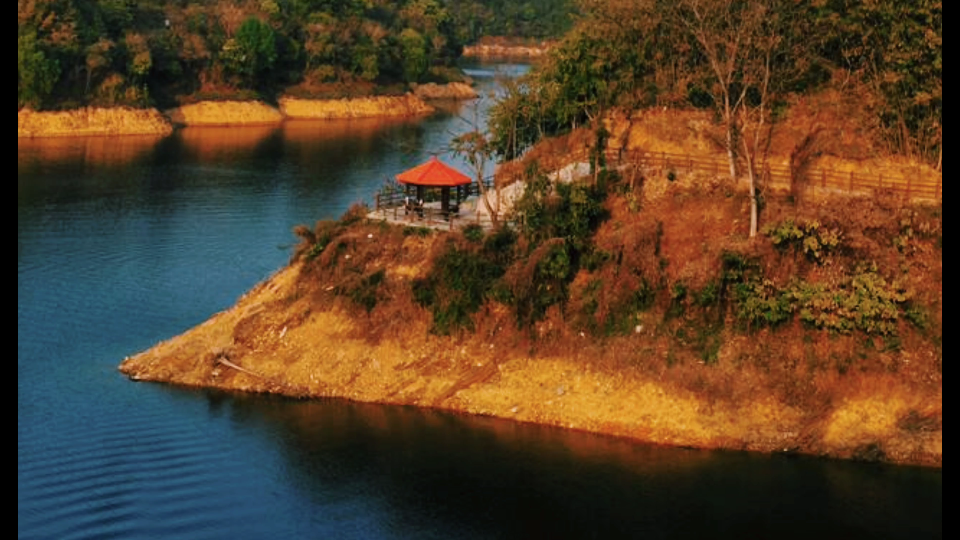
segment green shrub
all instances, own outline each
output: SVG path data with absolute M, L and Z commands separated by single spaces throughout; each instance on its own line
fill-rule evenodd
M 462 329 L 473 330 L 472 315 L 482 306 L 496 280 L 503 275 L 506 268 L 488 254 L 471 247 L 451 243 L 448 247 L 435 261 L 429 275 L 413 281 L 412 290 L 415 301 L 420 305 L 431 310 L 433 317 L 433 332 L 442 335 L 448 335 Z
M 534 168 L 527 176 L 527 186 L 522 197 L 517 201 L 514 210 L 521 219 L 523 232 L 533 247 L 551 238 L 563 238 L 578 252 L 585 252 L 589 249 L 591 235 L 607 215 L 603 205 L 606 195 L 605 191 L 597 186 L 586 185 L 579 183 L 552 183 L 545 175 L 541 174 Z
M 580 267 L 591 272 L 597 271 L 605 264 L 612 259 L 612 255 L 606 251 L 598 249 L 593 249 L 581 256 Z
M 764 227 L 763 232 L 777 248 L 782 249 L 792 248 L 796 252 L 801 252 L 811 261 L 822 264 L 826 255 L 840 246 L 841 240 L 841 233 L 839 229 L 825 227 L 817 220 L 794 222 L 791 218 L 787 220 Z
M 688 287 L 682 282 L 678 282 L 673 285 L 670 294 L 670 304 L 665 315 L 666 319 L 683 316 L 686 310 L 686 302 L 688 294 Z
M 654 302 L 657 292 L 644 281 L 638 289 L 629 294 L 626 300 L 611 307 L 604 324 L 604 332 L 606 336 L 619 335 L 626 335 L 632 333 L 639 322 L 641 313 L 650 309 Z
M 925 311 L 919 306 L 909 304 L 904 311 L 904 317 L 918 329 L 925 330 L 929 327 L 929 320 Z
M 433 230 L 427 227 L 411 226 L 403 226 L 402 232 L 404 236 L 412 236 L 425 237 L 429 235 Z
M 719 299 L 719 285 L 717 281 L 710 281 L 696 294 L 696 304 L 701 307 L 705 308 L 716 304 Z
M 385 280 L 385 269 L 379 269 L 363 277 L 354 285 L 347 288 L 344 292 L 351 300 L 356 305 L 364 308 L 368 314 L 374 309 L 378 301 L 377 292 L 380 285 Z
M 463 234 L 466 239 L 471 242 L 475 243 L 479 243 L 484 239 L 485 233 L 482 227 L 478 224 L 469 224 L 463 228 Z
M 768 280 L 753 280 L 748 282 L 737 284 L 735 288 L 738 309 L 737 316 L 751 327 L 768 326 L 775 326 L 786 321 L 792 316 L 793 308 L 789 295 L 779 290 Z

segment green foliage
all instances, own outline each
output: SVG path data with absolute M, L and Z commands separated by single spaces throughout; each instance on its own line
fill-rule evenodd
M 908 307 L 909 294 L 901 285 L 888 282 L 873 269 L 860 271 L 836 284 L 812 283 L 797 279 L 786 287 L 778 288 L 771 281 L 756 278 L 737 284 L 735 288 L 738 318 L 752 327 L 772 327 L 791 320 L 796 312 L 803 323 L 816 328 L 846 334 L 856 330 L 868 334 L 891 335 L 897 333 L 897 322 L 902 311 L 909 320 L 919 319 L 920 315 Z
M 18 35 L 18 107 L 30 106 L 36 108 L 42 105 L 43 101 L 48 98 L 59 75 L 59 65 L 56 59 L 49 58 L 38 42 L 35 31 Z
M 594 248 L 582 256 L 580 263 L 582 268 L 592 272 L 597 270 L 611 260 L 612 256 L 609 252 Z
M 412 290 L 415 301 L 420 305 L 431 310 L 433 317 L 433 332 L 446 336 L 461 330 L 473 330 L 472 315 L 483 305 L 495 283 L 504 273 L 512 258 L 510 254 L 512 245 L 510 233 L 494 233 L 489 236 L 482 246 L 457 244 L 452 241 L 435 261 L 430 272 L 426 277 L 414 280 Z
M 727 289 L 732 285 L 749 282 L 757 278 L 759 274 L 759 266 L 757 261 L 740 253 L 732 251 L 724 251 L 721 255 L 721 282 L 719 286 L 721 298 L 725 295 Z
M 656 0 L 609 0 L 581 3 L 582 12 L 573 27 L 534 72 L 518 88 L 508 91 L 503 106 L 494 110 L 491 124 L 498 154 L 512 159 L 541 137 L 562 133 L 584 124 L 611 106 L 635 107 L 672 105 L 714 108 L 736 130 L 748 115 L 769 114 L 772 121 L 783 115 L 783 94 L 814 92 L 839 69 L 844 80 L 859 79 L 856 92 L 883 131 L 885 142 L 902 153 L 926 157 L 934 163 L 942 149 L 942 1 L 922 0 L 915 2 L 840 0 L 828 2 L 804 0 L 787 2 L 684 1 L 665 4 Z M 755 107 L 768 98 L 763 111 Z
M 401 32 L 399 38 L 402 53 L 403 63 L 403 73 L 405 81 L 418 82 L 425 74 L 429 65 L 425 41 L 421 34 L 415 30 L 408 28 Z
M 563 308 L 568 296 L 568 285 L 574 274 L 570 250 L 567 244 L 558 238 L 545 243 L 529 255 L 524 267 L 511 277 L 509 299 L 514 308 L 518 327 L 525 328 L 543 319 L 550 306 L 559 305 Z
M 810 260 L 819 264 L 823 264 L 825 256 L 839 247 L 841 243 L 842 235 L 839 229 L 826 227 L 816 220 L 795 222 L 791 218 L 779 223 L 769 224 L 763 228 L 762 233 L 770 238 L 774 246 L 781 250 L 791 248 L 796 252 L 801 252 Z
M 482 226 L 478 224 L 470 224 L 465 226 L 462 231 L 465 238 L 469 241 L 473 243 L 479 243 L 483 240 L 485 233 Z
M 404 236 L 411 236 L 426 237 L 434 231 L 431 228 L 418 226 L 403 226 L 402 232 Z
M 899 315 L 909 298 L 909 294 L 898 283 L 889 283 L 873 269 L 856 273 L 850 278 L 834 286 L 797 282 L 786 292 L 798 308 L 801 321 L 817 328 L 825 329 L 841 333 L 849 333 L 854 330 L 859 330 L 869 334 L 887 335 L 896 333 Z
M 719 300 L 719 285 L 717 281 L 710 281 L 696 294 L 696 304 L 700 307 L 704 308 L 715 305 Z
M 367 94 L 373 84 L 383 87 L 409 82 L 420 80 L 433 69 L 441 75 L 454 68 L 461 49 L 459 21 L 449 16 L 449 0 L 400 0 L 395 2 L 287 0 L 269 0 L 250 2 L 203 2 L 196 0 L 154 0 L 139 2 L 127 0 L 38 0 L 18 3 L 18 105 L 48 105 L 120 102 L 146 104 L 148 95 L 157 99 L 163 107 L 177 104 L 182 96 L 216 93 L 233 98 L 239 90 L 255 89 L 267 98 L 293 84 L 304 94 L 326 92 L 325 83 L 337 83 Z
M 934 218 L 924 217 L 917 210 L 906 208 L 901 210 L 898 217 L 899 223 L 899 233 L 893 238 L 893 244 L 901 253 L 909 255 L 919 248 L 918 243 L 919 239 L 938 238 L 934 244 L 938 249 L 942 249 L 942 217 L 938 215 Z
M 277 59 L 276 40 L 274 32 L 270 26 L 256 18 L 251 17 L 245 20 L 237 31 L 235 37 L 227 40 L 221 51 L 220 57 L 228 71 L 239 77 L 246 86 L 255 86 L 263 81 L 273 67 Z
M 553 183 L 544 175 L 536 171 L 531 171 L 532 178 L 528 177 L 527 186 L 522 196 L 515 206 L 515 212 L 521 219 L 523 233 L 535 246 L 550 238 L 564 238 L 575 251 L 576 256 L 589 251 L 590 237 L 598 225 L 606 218 L 607 214 L 602 206 L 607 194 L 598 187 L 579 183 Z
M 746 322 L 749 327 L 776 326 L 788 320 L 792 317 L 794 306 L 788 293 L 777 289 L 772 282 L 765 280 L 755 280 L 739 284 L 735 287 L 738 318 Z
M 356 284 L 343 291 L 338 290 L 338 293 L 347 295 L 354 304 L 365 309 L 367 313 L 373 311 L 378 301 L 377 292 L 380 285 L 385 279 L 385 269 L 379 269 L 359 279 Z
M 665 315 L 666 318 L 674 318 L 683 316 L 686 310 L 686 306 L 688 293 L 688 287 L 682 282 L 676 282 L 673 286 L 670 292 L 670 304 Z
M 577 1 L 573 0 L 447 0 L 443 2 L 450 14 L 450 24 L 456 28 L 456 38 L 463 43 L 471 43 L 489 36 L 502 36 L 516 38 L 532 38 L 541 39 L 559 36 L 570 27 L 571 15 L 575 10 Z
M 819 34 L 824 41 L 823 51 L 826 57 L 837 65 L 846 66 L 850 71 L 863 73 L 870 83 L 877 87 L 882 100 L 876 108 L 877 117 L 887 129 L 888 140 L 905 153 L 925 154 L 933 160 L 942 144 L 942 1 L 920 0 L 912 2 L 881 1 L 869 2 L 845 0 L 821 9 Z
M 309 249 L 304 256 L 304 260 L 308 262 L 313 260 L 323 252 L 327 245 L 329 240 L 326 242 L 318 242 L 314 244 Z

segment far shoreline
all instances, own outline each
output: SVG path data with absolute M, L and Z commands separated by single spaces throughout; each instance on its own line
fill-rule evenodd
M 38 111 L 24 109 L 18 110 L 18 139 L 100 136 L 158 135 L 165 136 L 180 127 L 213 126 L 228 127 L 280 125 L 287 120 L 338 120 L 342 119 L 414 117 L 432 114 L 436 109 L 427 102 L 433 100 L 462 100 L 476 98 L 477 94 L 470 86 L 463 83 L 452 83 L 448 85 L 424 85 L 411 92 L 399 95 L 357 97 L 337 99 L 316 99 L 282 96 L 278 101 L 278 108 L 259 100 L 205 100 L 162 111 L 155 108 L 109 107 L 85 107 L 62 111 Z

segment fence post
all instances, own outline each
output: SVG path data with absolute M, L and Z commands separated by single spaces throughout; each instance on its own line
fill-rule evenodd
M 879 178 L 879 189 L 882 190 L 883 188 L 883 177 L 882 173 L 879 173 L 878 180 Z
M 906 197 L 908 201 L 911 200 L 911 190 L 913 175 L 909 175 L 908 177 L 907 175 L 907 180 Z
M 688 173 L 692 173 L 693 172 L 693 168 L 692 155 L 691 157 L 688 153 L 687 159 L 688 157 Z
M 851 171 L 850 175 L 849 184 L 849 191 L 853 193 L 854 187 L 854 176 L 855 172 Z
M 380 194 L 379 192 L 375 194 L 375 210 L 378 211 L 380 210 Z

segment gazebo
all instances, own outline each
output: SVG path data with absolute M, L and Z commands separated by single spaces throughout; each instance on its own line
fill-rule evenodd
M 451 188 L 456 188 L 456 201 L 458 205 L 461 199 L 461 187 L 472 182 L 471 178 L 465 175 L 456 169 L 440 161 L 437 157 L 433 156 L 429 161 L 401 173 L 396 176 L 397 181 L 403 185 L 416 187 L 416 198 L 419 204 L 424 200 L 424 193 L 427 188 L 440 188 L 441 212 L 444 216 L 448 216 L 450 211 Z

